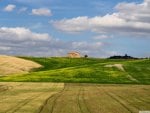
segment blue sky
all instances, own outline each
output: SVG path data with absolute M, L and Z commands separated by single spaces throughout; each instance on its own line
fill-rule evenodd
M 138 57 L 145 57 L 150 56 L 150 13 L 150 0 L 97 0 L 1 0 L 0 3 L 0 54 L 15 55 L 42 56 L 64 56 L 70 51 L 79 51 L 82 55 L 87 54 L 92 57 L 107 57 L 113 55 L 120 55 L 127 54 Z

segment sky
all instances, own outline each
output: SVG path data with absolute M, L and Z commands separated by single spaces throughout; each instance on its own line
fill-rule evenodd
M 108 57 L 114 55 L 122 55 L 126 54 L 137 57 L 150 57 L 150 0 L 0 0 L 0 54 L 10 55 L 29 56 L 66 56 L 68 52 L 73 51 L 80 52 L 83 57 L 86 53 L 90 57 Z

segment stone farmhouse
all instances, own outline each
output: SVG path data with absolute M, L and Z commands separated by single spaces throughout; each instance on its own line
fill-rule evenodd
M 79 52 L 70 52 L 66 55 L 70 58 L 81 58 L 81 56 Z

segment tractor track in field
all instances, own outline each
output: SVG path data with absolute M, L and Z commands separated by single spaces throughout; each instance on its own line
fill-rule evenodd
M 5 111 L 4 113 L 15 113 L 16 112 L 24 106 L 35 99 L 39 97 L 46 92 L 42 93 L 44 92 L 41 93 L 37 95 L 34 95 L 27 98 L 20 102 L 15 106 Z M 53 88 L 55 86 L 56 88 L 55 84 L 51 87 Z
M 58 93 L 58 95 L 54 100 L 52 105 L 52 109 L 51 109 L 50 113 L 53 113 L 54 109 L 56 105 L 56 100 L 57 102 L 58 98 L 62 97 L 61 96 L 65 91 L 66 86 L 65 88 L 64 86 L 63 90 Z
M 3 113 L 14 113 L 18 111 L 20 109 L 31 101 L 40 96 L 36 96 L 35 98 L 35 94 L 34 96 L 32 96 L 24 100 L 23 101 L 18 103 L 15 107 L 14 109 L 14 107 L 9 109 L 10 110 L 8 110 Z
M 4 93 L 2 92 L 9 90 L 9 86 L 4 85 L 0 85 L 0 93 Z
M 112 94 L 123 100 L 124 100 L 128 103 L 134 107 L 139 110 L 139 107 L 136 106 L 132 103 L 128 101 L 128 100 L 121 96 L 117 94 L 115 94 L 111 92 L 111 94 Z M 145 103 L 148 103 L 146 102 L 145 101 L 138 98 L 135 98 Z
M 5 88 L 6 89 L 2 91 L 0 90 L 0 94 L 1 95 L 3 95 L 10 91 L 14 89 L 14 87 L 18 86 L 22 86 L 23 84 L 24 83 L 18 85 L 12 86 L 2 85 L 0 85 L 0 88 L 1 89 L 1 86 L 4 86 Z M 4 99 L 8 99 L 9 97 L 8 98 L 4 97 L 6 98 L 1 98 L 0 102 L 4 101 L 2 100 Z
M 77 100 L 78 103 L 77 103 L 81 113 L 84 113 L 82 109 L 81 102 L 80 101 L 81 89 L 81 87 L 78 92 L 77 98 L 78 102 Z
M 136 99 L 137 99 L 145 103 L 150 104 L 150 101 L 146 101 L 142 99 L 136 97 Z
M 89 113 L 92 113 L 88 107 L 86 101 L 85 102 L 85 97 L 84 93 L 85 95 L 84 91 L 86 90 L 83 90 L 82 96 L 84 104 L 86 105 L 86 108 Z
M 78 105 L 81 113 L 86 113 L 91 113 L 91 112 L 88 107 L 85 101 L 84 95 L 85 97 L 84 93 L 84 89 L 83 86 L 79 86 L 82 88 L 79 89 L 78 96 Z M 83 106 L 86 110 L 86 112 L 85 111 L 84 109 L 83 111 Z M 83 104 L 84 105 L 81 104 L 82 102 Z M 81 97 L 81 98 L 80 99 L 80 97 Z
M 54 94 L 47 98 L 43 104 L 42 106 L 41 104 L 41 108 L 40 108 L 38 113 L 44 113 L 46 112 L 42 112 L 46 109 L 47 109 L 48 104 L 50 107 L 49 102 L 49 100 L 50 102 L 52 98 L 54 98 L 53 103 L 52 101 L 53 105 L 52 103 L 51 108 L 48 112 L 49 113 L 53 113 L 54 109 L 56 105 L 56 100 L 57 102 L 58 98 L 60 98 L 61 95 L 65 92 L 66 88 L 66 86 L 64 86 L 64 88 L 60 91 Z
M 113 94 L 109 93 L 103 89 L 102 89 L 105 93 L 107 95 L 117 102 L 122 106 L 128 111 L 131 113 L 135 113 L 128 107 L 127 106 L 123 101 L 125 100 L 120 99 L 122 100 L 119 99 L 115 96 Z
M 135 113 L 123 102 L 125 101 L 121 99 L 121 100 L 116 97 L 116 94 L 112 94 L 108 92 L 103 88 L 101 88 L 105 94 L 117 102 L 127 110 L 128 112 L 133 113 Z M 99 87 L 97 85 L 97 89 L 100 91 Z M 134 106 L 133 105 L 133 107 L 134 107 Z
M 24 84 L 18 84 L 20 85 L 10 86 L 4 85 L 0 85 L 0 93 L 4 93 L 4 92 L 12 89 L 16 86 L 20 86 Z

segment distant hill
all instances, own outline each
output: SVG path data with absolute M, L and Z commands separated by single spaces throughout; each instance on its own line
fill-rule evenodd
M 35 62 L 19 58 L 11 56 L 0 55 L 0 76 L 14 74 L 26 73 L 32 70 L 32 69 L 41 67 L 41 65 Z

